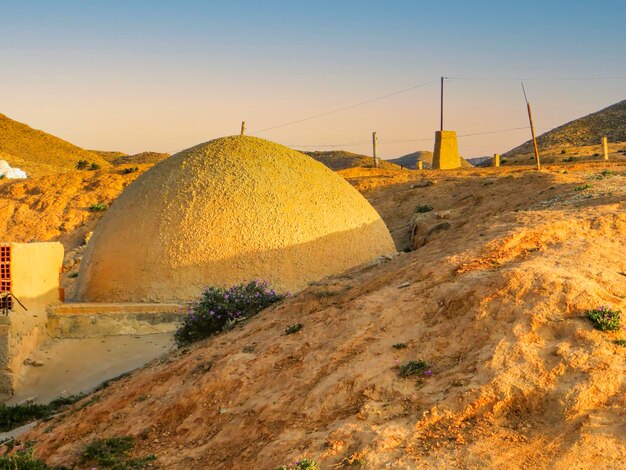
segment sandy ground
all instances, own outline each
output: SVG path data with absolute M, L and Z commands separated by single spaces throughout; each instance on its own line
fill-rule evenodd
M 23 366 L 16 393 L 7 403 L 11 404 L 19 403 L 25 400 L 32 400 L 38 403 L 47 403 L 55 398 L 90 391 L 103 382 L 135 369 L 169 352 L 173 344 L 172 336 L 170 333 L 138 336 L 112 336 L 101 338 L 71 339 L 53 340 L 31 356 L 32 360 L 42 366 Z
M 358 461 L 372 468 L 414 469 L 419 468 L 622 468 L 626 457 L 626 349 L 614 342 L 626 334 L 595 331 L 583 313 L 604 304 L 626 311 L 626 165 L 578 164 L 533 171 L 529 168 L 413 172 L 396 177 L 385 171 L 358 170 L 349 176 L 382 215 L 399 247 L 414 247 L 413 251 L 319 282 L 237 328 L 155 362 L 85 399 L 63 415 L 31 431 L 25 438 L 36 441 L 36 453 L 52 464 L 74 464 L 81 444 L 95 437 L 130 434 L 137 438 L 139 455 L 154 453 L 163 469 L 271 469 L 305 456 L 316 459 L 323 468 L 345 468 Z M 397 366 L 420 358 L 432 364 L 432 377 L 400 378 Z M 305 326 L 296 334 L 285 336 L 285 328 L 298 322 Z M 416 214 L 416 205 L 432 205 L 432 212 Z

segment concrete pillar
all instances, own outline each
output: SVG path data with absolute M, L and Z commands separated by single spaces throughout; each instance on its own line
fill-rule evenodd
M 498 154 L 494 154 L 493 161 L 493 166 L 495 167 L 499 167 L 500 165 L 500 155 Z
M 432 168 L 435 169 L 453 169 L 461 167 L 461 160 L 458 151 L 458 146 L 456 132 L 454 131 L 436 131 L 435 144 Z
M 423 170 L 423 162 L 422 160 L 418 160 L 417 163 L 417 169 L 419 170 Z
M 604 156 L 604 160 L 608 160 L 608 141 L 607 137 L 603 137 L 602 140 L 603 150 Z

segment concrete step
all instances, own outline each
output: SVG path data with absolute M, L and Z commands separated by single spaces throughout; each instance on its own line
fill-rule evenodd
M 174 332 L 188 312 L 188 307 L 182 304 L 168 303 L 77 303 L 56 304 L 48 307 L 48 334 L 54 338 L 84 338 L 117 335 L 138 335 Z

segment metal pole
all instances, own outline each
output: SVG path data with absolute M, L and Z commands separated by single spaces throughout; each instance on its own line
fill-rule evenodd
M 245 121 L 242 121 L 241 126 L 241 131 L 240 135 L 243 136 L 244 136 L 245 130 Z
M 536 138 L 533 121 L 530 103 L 528 101 L 524 86 L 522 81 L 522 86 L 526 103 L 527 104 L 527 108 L 531 130 L 531 132 L 533 143 L 535 158 L 536 162 L 537 170 L 541 169 L 540 159 L 538 149 Z
M 376 132 L 373 132 L 372 137 L 373 151 L 374 167 L 377 168 L 379 167 L 379 164 L 377 156 L 377 139 Z

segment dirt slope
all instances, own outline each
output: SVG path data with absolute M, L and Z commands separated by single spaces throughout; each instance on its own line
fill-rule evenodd
M 599 142 L 594 145 L 574 146 L 565 148 L 560 146 L 552 147 L 542 147 L 539 152 L 542 164 L 555 164 L 570 165 L 574 163 L 587 162 L 601 162 L 604 158 L 602 144 Z M 527 151 L 521 151 L 512 155 L 501 158 L 501 164 L 506 166 L 517 165 L 533 165 L 535 160 L 534 151 L 531 149 Z M 626 142 L 608 143 L 609 161 L 614 162 L 626 162 Z
M 102 203 L 110 205 L 123 189 L 148 167 L 144 166 L 140 171 L 124 175 L 120 170 L 76 171 L 55 175 L 37 177 L 0 184 L 0 240 L 21 242 L 59 240 L 63 241 L 66 249 L 74 248 L 78 240 L 87 230 L 91 230 L 95 221 L 101 214 L 88 211 L 91 204 Z
M 546 149 L 575 147 L 596 145 L 600 142 L 602 137 L 607 137 L 610 142 L 626 142 L 626 99 L 599 111 L 574 120 L 540 135 L 537 140 L 540 150 Z M 532 152 L 532 141 L 528 141 L 504 154 L 508 157 Z
M 103 167 L 108 166 L 108 162 L 98 154 L 83 149 L 56 137 L 13 120 L 4 115 L 0 114 L 0 152 L 5 154 L 2 158 L 7 160 L 11 165 L 20 167 L 30 175 L 37 175 L 62 172 L 74 169 L 78 160 L 86 160 L 91 163 L 95 163 Z
M 315 285 L 238 328 L 156 362 L 77 404 L 72 411 L 38 427 L 26 437 L 37 442 L 37 454 L 54 464 L 75 462 L 81 445 L 94 437 L 130 434 L 139 439 L 138 454 L 155 453 L 163 469 L 270 469 L 304 456 L 315 458 L 325 468 L 342 468 L 357 460 L 374 468 L 619 468 L 626 458 L 626 412 L 625 349 L 611 342 L 625 334 L 596 332 L 582 315 L 586 309 L 608 304 L 626 311 L 626 258 L 620 255 L 626 242 L 626 167 L 586 164 L 535 172 L 522 169 L 481 169 L 413 174 L 412 180 L 383 177 L 365 193 L 389 225 L 398 246 L 411 244 L 412 221 L 418 227 L 433 216 L 446 227 L 430 234 L 420 249 Z M 397 365 L 420 358 L 432 362 L 432 377 L 400 379 Z M 297 322 L 305 325 L 299 333 L 285 337 L 284 328 Z M 434 212 L 414 216 L 417 204 L 432 204 Z M 353 182 L 372 179 L 363 168 L 361 176 L 352 173 Z M 395 343 L 406 343 L 406 349 L 392 348 Z

